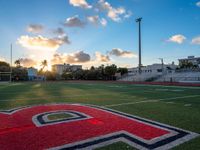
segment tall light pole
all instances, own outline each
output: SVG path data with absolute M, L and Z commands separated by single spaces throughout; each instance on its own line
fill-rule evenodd
M 141 60 L 141 24 L 142 18 L 138 18 L 137 17 L 136 22 L 138 22 L 139 26 L 139 67 L 138 65 L 139 70 L 139 74 L 141 74 L 141 69 L 142 65 Z

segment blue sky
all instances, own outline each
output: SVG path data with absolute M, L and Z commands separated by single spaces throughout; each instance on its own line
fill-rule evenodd
M 97 66 L 103 64 L 110 64 L 114 63 L 120 66 L 126 66 L 128 67 L 137 66 L 138 62 L 138 27 L 135 21 L 136 17 L 143 17 L 142 24 L 142 63 L 145 65 L 155 63 L 160 63 L 159 58 L 164 58 L 165 63 L 177 62 L 177 58 L 182 58 L 191 55 L 200 56 L 200 0 L 27 0 L 0 0 L 0 17 L 1 21 L 0 26 L 0 59 L 9 61 L 9 51 L 10 43 L 13 43 L 13 56 L 14 60 L 20 58 L 23 66 L 38 66 L 43 59 L 47 59 L 49 64 L 60 63 L 82 64 L 84 67 Z

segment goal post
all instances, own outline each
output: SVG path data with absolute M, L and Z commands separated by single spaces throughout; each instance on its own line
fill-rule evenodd
M 12 78 L 12 73 L 10 72 L 0 72 L 0 83 L 3 82 L 11 82 Z

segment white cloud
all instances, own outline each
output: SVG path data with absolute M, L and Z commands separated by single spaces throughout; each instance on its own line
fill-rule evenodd
M 64 32 L 63 28 L 59 28 L 61 27 L 54 29 L 53 28 L 52 32 L 57 35 L 61 36 L 65 35 L 65 30 Z
M 83 51 L 79 51 L 77 52 L 68 54 L 66 53 L 63 54 L 59 53 L 54 54 L 54 55 L 51 61 L 52 64 L 69 63 L 73 64 L 80 63 L 85 63 L 89 61 L 90 61 L 90 55 L 86 53 Z
M 101 18 L 101 20 L 98 15 L 94 15 L 96 16 L 88 16 L 87 19 L 89 22 L 95 25 L 99 25 L 99 24 L 103 26 L 106 26 L 107 24 L 107 20 L 105 18 Z
M 96 60 L 96 61 L 103 62 L 109 62 L 110 60 L 109 56 L 108 55 L 104 55 L 99 52 L 95 52 Z
M 47 50 L 47 51 L 49 50 L 54 51 L 58 49 L 61 45 L 65 43 L 69 44 L 70 43 L 67 36 L 59 37 L 55 39 L 48 38 L 41 36 L 39 36 L 31 37 L 27 35 L 25 36 L 20 36 L 22 37 L 18 38 L 17 43 L 18 43 L 23 47 L 33 50 Z
M 177 44 L 182 44 L 186 39 L 186 37 L 184 35 L 178 34 L 176 35 L 175 35 L 169 38 L 168 41 L 170 42 L 179 43 Z
M 105 18 L 101 18 L 100 22 L 102 26 L 106 26 L 107 24 L 107 20 Z
M 45 37 L 40 36 L 34 37 L 29 37 L 27 34 L 26 36 L 22 36 L 18 39 L 18 43 L 22 46 L 29 49 L 33 49 L 38 50 L 36 49 L 49 50 L 57 50 L 59 48 L 60 44 L 57 40 L 49 39 Z
M 197 5 L 195 6 L 200 7 L 200 1 L 195 4 Z
M 125 9 L 121 7 L 122 8 L 117 8 L 115 9 L 113 8 L 108 11 L 108 17 L 112 19 L 114 21 L 119 21 L 122 19 L 118 16 L 125 13 Z
M 108 53 L 111 55 L 118 56 L 119 57 L 130 58 L 137 57 L 137 55 L 130 51 L 123 50 L 119 48 L 114 48 Z
M 65 22 L 64 21 L 64 26 L 69 27 L 84 27 L 85 26 L 85 22 L 84 22 L 80 20 L 78 15 L 75 15 L 75 16 L 67 18 Z
M 108 55 L 104 55 L 99 52 L 95 52 L 95 58 L 92 59 L 90 55 L 91 54 L 88 54 L 83 51 L 76 51 L 78 52 L 70 53 L 55 53 L 52 58 L 50 62 L 52 63 L 50 64 L 61 64 L 65 63 L 74 64 L 82 64 L 84 68 L 90 67 L 93 66 L 100 66 L 102 64 L 111 64 L 111 61 Z
M 128 11 L 124 16 L 124 18 L 129 18 L 133 15 L 131 11 Z
M 99 52 L 95 52 L 95 58 L 91 59 L 91 58 L 90 54 L 88 54 L 83 51 L 76 51 L 78 52 L 70 53 L 55 53 L 52 58 L 51 60 L 51 64 L 61 64 L 65 63 L 74 64 L 82 64 L 85 68 L 93 66 L 100 66 L 102 64 L 110 64 L 111 62 L 111 61 L 108 55 L 104 55 Z
M 32 67 L 36 65 L 38 63 L 36 61 L 30 58 L 20 58 L 19 60 L 22 66 L 27 67 Z
M 60 42 L 60 45 L 65 44 L 71 44 L 71 43 L 68 36 L 65 34 L 61 35 L 60 35 L 56 38 L 54 38 L 55 41 L 56 39 L 59 44 Z
M 85 9 L 89 9 L 93 7 L 87 3 L 86 0 L 69 0 L 69 3 L 74 6 L 76 7 L 80 7 Z
M 97 25 L 98 25 L 99 20 L 99 16 L 97 15 L 95 16 L 88 16 L 87 18 L 89 22 L 94 24 Z
M 5 58 L 4 58 L 0 56 L 0 61 L 5 61 Z
M 192 39 L 192 44 L 200 45 L 200 36 L 196 37 Z
M 109 3 L 103 0 L 99 0 L 97 6 L 97 10 L 101 11 L 105 11 L 107 12 L 107 16 L 114 21 L 118 22 L 119 21 L 123 18 L 120 17 L 124 17 L 126 18 L 130 17 L 132 13 L 129 11 L 128 10 L 128 14 L 125 9 L 126 8 L 121 7 L 115 8 Z
M 30 24 L 27 28 L 27 32 L 34 33 L 41 33 L 44 29 L 44 27 L 42 25 L 38 24 Z

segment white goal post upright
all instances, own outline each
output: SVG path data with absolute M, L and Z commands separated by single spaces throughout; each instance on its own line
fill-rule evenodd
M 12 82 L 12 44 L 11 42 L 10 49 L 10 82 Z
M 0 72 L 0 82 L 10 82 L 11 72 Z
M 10 70 L 9 70 L 5 72 L 3 71 L 2 73 L 0 70 L 0 82 L 12 82 L 12 43 L 10 46 Z

